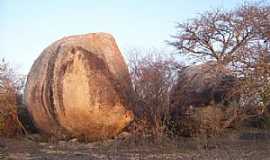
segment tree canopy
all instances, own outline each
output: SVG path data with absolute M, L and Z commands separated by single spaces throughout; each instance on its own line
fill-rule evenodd
M 180 54 L 183 54 L 197 58 L 200 60 L 215 60 L 223 64 L 227 64 L 240 58 L 247 51 L 256 49 L 267 50 L 269 54 L 270 28 L 270 6 L 266 4 L 247 4 L 233 10 L 227 11 L 219 9 L 213 11 L 209 11 L 199 15 L 197 18 L 191 19 L 183 23 L 179 23 L 177 26 L 178 33 L 173 36 L 174 40 L 168 43 L 176 48 Z M 260 53 L 257 50 L 256 53 Z

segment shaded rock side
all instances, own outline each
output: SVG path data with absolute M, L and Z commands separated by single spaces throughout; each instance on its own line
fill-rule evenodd
M 220 103 L 225 104 L 234 99 L 233 91 L 234 87 L 238 80 L 233 75 L 231 71 L 223 66 L 224 65 L 216 64 L 213 60 L 204 64 L 201 64 L 188 67 L 181 72 L 178 79 L 177 84 L 173 87 L 170 98 L 171 98 L 171 109 L 172 114 L 179 114 L 180 111 L 182 113 L 191 106 L 194 107 L 203 107 L 213 103 L 219 104 Z

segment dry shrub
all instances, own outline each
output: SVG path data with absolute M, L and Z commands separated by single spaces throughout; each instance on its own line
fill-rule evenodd
M 17 116 L 16 97 L 17 96 L 13 93 L 5 93 L 0 95 L 0 135 L 9 137 L 16 136 L 19 134 L 21 134 L 21 127 L 18 121 Z
M 175 80 L 176 71 L 181 68 L 179 64 L 172 58 L 161 56 L 160 51 L 152 50 L 145 51 L 135 49 L 130 51 L 129 63 L 129 67 L 135 95 L 131 100 L 135 103 L 135 107 L 134 111 L 136 116 L 136 120 L 133 124 L 133 130 L 141 134 L 145 134 L 150 135 L 154 137 L 162 137 L 165 133 L 167 120 L 169 119 L 169 93 Z
M 10 137 L 17 136 L 21 134 L 25 131 L 24 128 L 18 119 L 17 108 L 17 97 L 21 88 L 22 81 L 19 79 L 7 63 L 3 60 L 2 61 L 0 65 L 0 135 L 3 136 Z
M 221 133 L 223 127 L 223 123 L 225 116 L 224 112 L 223 112 L 222 108 L 212 105 L 208 105 L 208 106 L 197 108 L 193 108 L 191 107 L 189 111 L 183 116 L 182 117 L 178 124 L 177 129 L 178 134 L 185 136 L 193 136 L 204 135 L 211 136 L 216 135 Z
M 175 122 L 174 131 L 177 135 L 186 136 L 198 136 L 202 135 L 210 137 L 213 136 L 217 136 L 221 134 L 228 128 L 237 128 L 241 125 L 243 121 L 258 114 L 258 110 L 248 114 L 246 110 L 241 109 L 238 103 L 235 102 L 228 105 L 217 104 L 211 103 L 210 105 L 194 108 L 191 106 L 187 109 L 185 111 L 177 122 Z
M 195 121 L 201 122 L 199 124 L 199 132 L 209 135 L 210 134 L 215 134 L 219 133 L 222 128 L 222 121 L 224 118 L 224 114 L 221 108 L 215 107 L 217 106 L 210 106 L 212 105 L 201 108 L 197 109 L 199 110 L 195 110 L 195 114 L 194 115 Z

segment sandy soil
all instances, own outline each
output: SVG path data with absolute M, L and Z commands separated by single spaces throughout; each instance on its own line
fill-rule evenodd
M 175 160 L 234 160 L 238 159 L 245 160 L 270 160 L 270 132 L 263 131 L 265 132 L 245 132 L 237 134 L 232 134 L 216 138 L 211 138 L 207 139 L 202 137 L 196 138 L 182 138 L 164 141 L 157 143 L 151 143 L 146 140 L 130 139 L 126 139 L 108 140 L 103 142 L 89 143 L 81 143 L 74 139 L 70 141 L 44 142 L 38 138 L 38 135 L 30 135 L 26 137 L 14 139 L 0 138 L 0 159 L 13 160 L 94 160 L 99 160 L 103 159 L 110 160 L 146 160 L 151 159 L 155 160 L 157 159 L 164 160 L 162 159 Z

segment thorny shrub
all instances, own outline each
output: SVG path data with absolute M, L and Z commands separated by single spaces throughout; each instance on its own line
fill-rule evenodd
M 177 70 L 181 70 L 181 66 L 173 58 L 161 56 L 160 51 L 152 50 L 145 51 L 134 49 L 129 52 L 129 59 L 128 63 L 134 91 L 135 91 L 134 101 L 135 103 L 135 114 L 137 118 L 134 125 L 134 130 L 138 133 L 143 133 L 143 135 L 147 135 L 157 137 L 161 137 L 165 134 L 166 128 L 166 124 L 169 119 L 169 97 L 169 93 L 175 81 L 176 77 Z
M 18 119 L 17 108 L 17 99 L 19 95 L 24 83 L 23 78 L 20 78 L 12 69 L 8 63 L 6 63 L 4 59 L 3 59 L 0 64 L 0 135 L 10 137 L 19 135 L 26 131 L 21 123 Z

